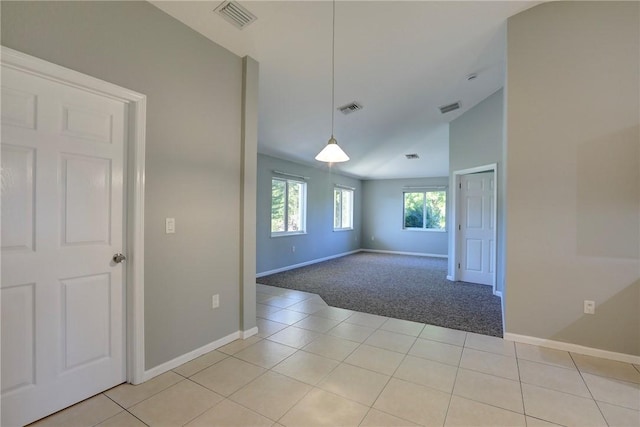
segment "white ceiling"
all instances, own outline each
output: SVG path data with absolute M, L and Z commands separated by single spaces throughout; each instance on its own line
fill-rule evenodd
M 506 19 L 541 2 L 521 1 L 336 1 L 335 107 L 357 100 L 365 109 L 346 116 L 335 111 L 335 137 L 351 158 L 349 162 L 333 165 L 334 170 L 365 179 L 406 178 L 448 176 L 448 123 L 502 87 L 504 79 Z M 212 11 L 223 1 L 151 1 L 154 5 L 220 45 L 240 56 L 250 55 L 260 63 L 258 150 L 262 153 L 324 168 L 329 167 L 313 159 L 324 146 L 331 133 L 331 58 L 332 1 L 239 1 L 259 19 L 241 31 Z M 460 110 L 442 115 L 437 107 L 457 101 L 463 102 Z M 406 160 L 404 154 L 418 153 L 420 160 Z M 466 80 L 471 72 L 479 76 L 471 81 Z

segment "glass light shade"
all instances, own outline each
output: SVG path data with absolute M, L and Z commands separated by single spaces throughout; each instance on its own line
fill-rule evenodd
M 329 140 L 327 144 L 319 154 L 315 158 L 316 160 L 324 162 L 331 163 L 345 162 L 351 159 L 348 156 L 339 146 L 336 139 L 332 136 Z

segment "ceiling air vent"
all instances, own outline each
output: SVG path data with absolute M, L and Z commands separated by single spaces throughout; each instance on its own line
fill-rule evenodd
M 439 107 L 441 113 L 444 114 L 458 109 L 462 106 L 461 105 L 460 101 L 447 105 Z
M 256 20 L 258 18 L 237 2 L 231 0 L 227 0 L 218 6 L 214 11 L 224 18 L 226 20 L 238 28 L 243 29 Z
M 405 154 L 405 157 L 410 160 L 415 159 L 419 159 L 419 155 L 417 153 L 414 153 L 410 154 Z
M 339 111 L 346 115 L 347 115 L 360 110 L 363 109 L 363 106 L 357 102 L 356 103 L 355 101 L 337 108 Z

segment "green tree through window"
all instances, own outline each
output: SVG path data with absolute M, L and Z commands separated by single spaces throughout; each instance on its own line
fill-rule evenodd
M 286 230 L 285 225 L 285 205 L 286 185 L 286 181 L 272 179 L 272 196 L 271 219 L 271 232 L 282 232 Z
M 421 229 L 446 230 L 446 191 L 440 190 L 429 190 L 418 192 L 404 192 L 404 229 Z
M 272 178 L 271 230 L 272 234 L 301 233 L 305 233 L 306 219 L 306 183 L 298 181 L 278 178 Z
M 353 189 L 338 187 L 334 187 L 334 230 L 348 230 L 353 229 L 353 205 L 354 193 Z

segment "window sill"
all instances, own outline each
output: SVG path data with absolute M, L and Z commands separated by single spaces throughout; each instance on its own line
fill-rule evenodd
M 355 229 L 351 228 L 334 228 L 333 231 L 336 232 L 343 232 L 352 231 Z
M 429 232 L 442 233 L 446 233 L 448 229 L 437 229 L 419 228 L 403 228 L 402 231 L 417 232 Z
M 301 231 L 299 232 L 287 232 L 273 233 L 272 232 L 270 237 L 274 238 L 281 237 L 294 236 L 303 235 L 307 234 L 306 231 Z

